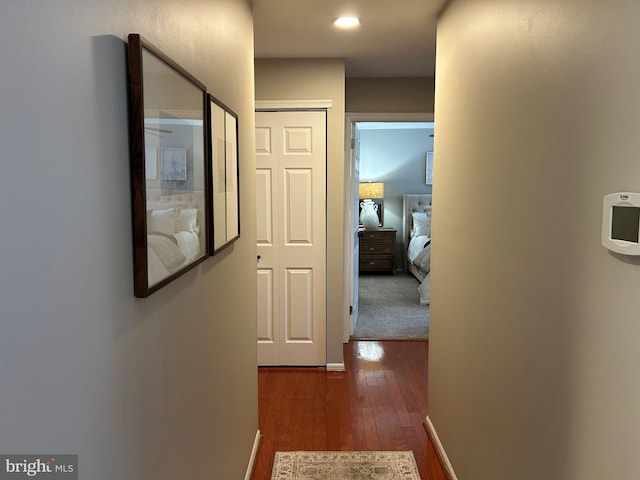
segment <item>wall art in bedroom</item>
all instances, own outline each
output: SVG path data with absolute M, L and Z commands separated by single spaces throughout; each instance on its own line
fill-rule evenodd
M 211 157 L 213 220 L 210 250 L 214 255 L 231 244 L 240 237 L 239 223 L 239 176 L 238 153 L 238 117 L 234 112 L 210 94 L 208 98 L 208 114 L 210 127 L 209 144 L 209 150 Z
M 425 181 L 426 185 L 432 185 L 433 183 L 433 165 L 434 165 L 433 161 L 434 157 L 433 156 L 433 152 L 431 151 L 426 153 L 425 164 L 425 170 L 426 174 L 425 177 Z
M 128 38 L 128 70 L 131 178 L 134 252 L 134 294 L 138 297 L 146 297 L 186 272 L 208 257 L 210 224 L 210 158 L 207 149 L 206 87 L 189 73 L 138 34 L 130 34 Z

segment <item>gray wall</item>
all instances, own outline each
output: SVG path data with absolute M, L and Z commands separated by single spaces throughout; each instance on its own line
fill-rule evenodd
M 238 479 L 244 476 L 257 428 L 255 257 L 254 174 L 253 56 L 251 3 L 244 0 L 127 0 L 59 0 L 53 3 L 31 0 L 4 0 L 0 6 L 0 43 L 3 49 L 0 82 L 0 142 L 2 146 L 0 262 L 2 325 L 0 336 L 0 453 L 78 453 L 81 478 L 96 480 L 171 480 L 179 478 Z M 230 250 L 204 263 L 145 300 L 133 298 L 125 39 L 129 32 L 140 33 L 193 74 L 239 114 L 241 182 L 242 237 Z
M 344 115 L 345 111 L 344 82 L 344 59 L 257 59 L 255 63 L 255 82 L 256 100 L 331 100 L 332 104 L 327 113 L 327 280 L 327 316 L 327 363 L 343 363 L 343 318 L 345 313 L 344 288 L 345 268 L 343 239 L 345 193 L 344 162 Z
M 373 113 L 389 112 L 396 113 L 433 113 L 434 99 L 434 77 L 398 77 L 396 78 L 345 78 L 346 106 L 346 112 Z
M 452 0 L 439 21 L 437 47 L 435 173 L 438 181 L 434 196 L 429 377 L 429 414 L 460 480 L 519 479 L 598 480 L 604 478 L 632 479 L 640 472 L 638 406 L 640 402 L 640 348 L 640 272 L 638 259 L 610 254 L 600 243 L 603 194 L 619 191 L 639 191 L 640 58 L 638 54 L 640 3 L 632 1 L 566 0 Z
M 369 181 L 384 182 L 385 186 L 384 209 L 384 227 L 397 228 L 397 265 L 399 269 L 403 268 L 404 258 L 402 235 L 403 195 L 409 193 L 419 193 L 430 194 L 433 186 L 425 184 L 425 155 L 427 151 L 433 151 L 433 128 L 386 128 L 364 128 L 360 130 L 360 181 L 365 182 Z

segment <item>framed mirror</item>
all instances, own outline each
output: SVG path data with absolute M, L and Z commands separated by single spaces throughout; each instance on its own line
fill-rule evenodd
M 211 155 L 211 164 L 213 212 L 213 221 L 210 250 L 214 255 L 231 244 L 240 237 L 239 180 L 238 147 L 238 115 L 209 93 L 208 98 L 208 111 L 210 134 L 209 150 Z
M 176 63 L 136 33 L 128 36 L 128 70 L 131 172 L 134 259 L 134 294 L 138 297 L 146 297 L 194 267 L 208 257 L 209 245 L 210 164 L 207 144 L 206 87 Z

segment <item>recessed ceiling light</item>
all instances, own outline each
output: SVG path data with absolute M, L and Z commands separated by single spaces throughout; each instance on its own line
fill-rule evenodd
M 339 27 L 346 28 L 350 28 L 358 26 L 360 22 L 359 18 L 355 17 L 345 16 L 346 17 L 341 17 L 337 18 L 334 20 L 334 24 Z

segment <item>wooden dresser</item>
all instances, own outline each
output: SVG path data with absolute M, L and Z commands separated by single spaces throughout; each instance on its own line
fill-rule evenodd
M 386 272 L 391 274 L 395 274 L 396 264 L 396 229 L 390 228 L 380 228 L 376 230 L 362 230 L 358 233 L 359 239 L 359 270 L 361 273 L 374 272 Z

